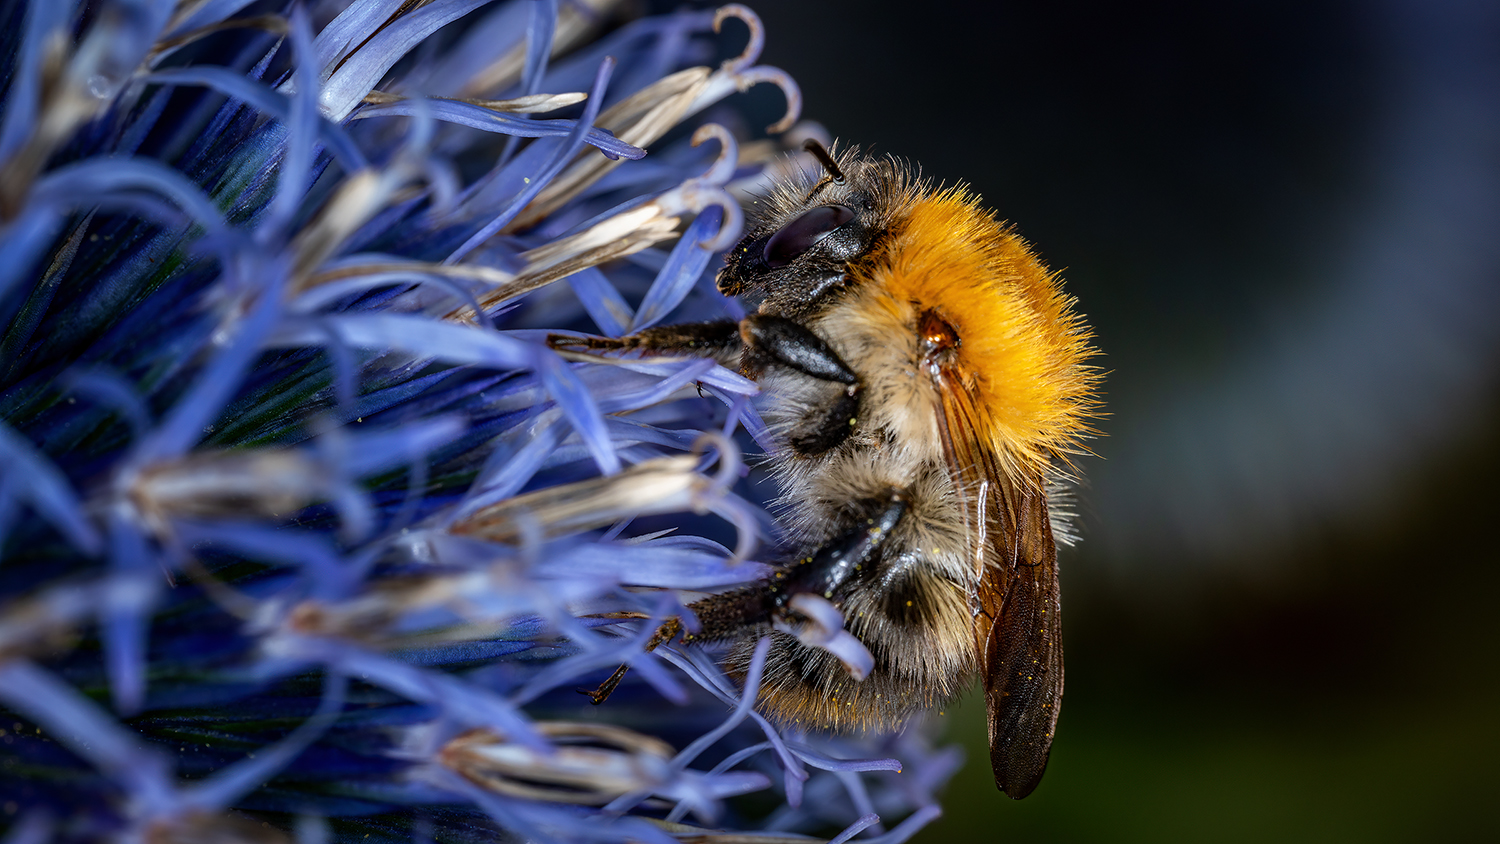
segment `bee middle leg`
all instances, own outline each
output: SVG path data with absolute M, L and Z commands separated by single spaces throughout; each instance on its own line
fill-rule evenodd
M 702 624 L 702 631 L 684 637 L 684 641 L 734 638 L 753 626 L 790 619 L 796 612 L 791 603 L 797 595 L 810 593 L 834 602 L 847 583 L 873 570 L 879 558 L 880 548 L 908 511 L 907 494 L 902 490 L 892 487 L 883 498 L 866 500 L 858 506 L 866 515 L 852 520 L 853 526 L 780 570 L 768 582 L 707 597 L 689 606 Z
M 615 690 L 628 672 L 629 664 L 621 664 L 606 680 L 593 690 L 577 689 L 580 693 L 589 697 L 594 705 L 602 704 Z M 644 651 L 649 652 L 675 638 L 683 629 L 681 620 L 675 616 L 663 622 L 644 646 Z
M 709 596 L 689 606 L 701 624 L 701 631 L 682 636 L 683 643 L 731 639 L 780 620 L 795 621 L 798 614 L 791 602 L 797 595 L 811 593 L 831 601 L 845 583 L 874 567 L 881 546 L 907 512 L 906 492 L 892 487 L 884 498 L 862 502 L 869 516 L 855 520 L 855 526 L 777 572 L 768 582 Z M 629 665 L 620 665 L 596 690 L 578 689 L 596 705 L 603 703 L 615 690 L 628 672 Z M 673 617 L 664 622 L 647 642 L 644 650 L 651 651 L 677 637 L 684 630 L 680 619 Z
M 788 436 L 788 444 L 795 453 L 804 456 L 821 454 L 838 446 L 853 432 L 858 420 L 861 397 L 861 385 L 858 377 L 848 365 L 822 338 L 800 323 L 784 317 L 752 314 L 740 323 L 740 334 L 745 344 L 742 369 L 756 373 L 771 365 L 785 367 L 838 388 L 831 390 L 826 403 L 812 408 Z

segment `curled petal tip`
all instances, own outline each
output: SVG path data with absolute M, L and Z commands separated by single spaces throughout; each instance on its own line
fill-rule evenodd
M 873 667 L 873 656 L 863 643 L 843 628 L 843 617 L 838 608 L 825 599 L 811 593 L 801 593 L 791 598 L 790 607 L 806 619 L 806 623 L 796 627 L 786 622 L 777 622 L 777 628 L 789 633 L 806 645 L 823 649 L 837 657 L 854 680 L 861 681 L 868 677 Z
M 747 6 L 735 3 L 722 6 L 716 10 L 713 21 L 713 29 L 715 33 L 720 32 L 723 21 L 731 17 L 740 19 L 748 26 L 750 34 L 749 40 L 741 54 L 724 62 L 723 67 L 732 73 L 751 66 L 758 58 L 763 48 L 765 40 L 765 30 L 759 16 Z
M 721 491 L 726 490 L 739 479 L 743 463 L 741 452 L 738 446 L 731 439 L 716 431 L 706 431 L 694 442 L 691 453 L 695 455 L 702 455 L 711 447 L 717 451 L 719 467 L 713 478 L 714 486 Z
M 759 66 L 746 69 L 736 74 L 736 84 L 741 92 L 760 82 L 770 82 L 781 88 L 786 98 L 786 111 L 781 119 L 767 127 L 766 132 L 776 134 L 786 131 L 795 125 L 801 114 L 802 104 L 802 96 L 798 85 L 791 75 L 780 69 L 770 66 Z
M 701 211 L 716 204 L 723 209 L 724 219 L 719 231 L 714 237 L 700 241 L 699 245 L 711 252 L 727 250 L 737 241 L 743 229 L 743 213 L 737 201 L 721 188 L 713 186 L 705 186 L 696 193 L 698 201 L 694 203 L 695 209 Z
M 720 142 L 720 153 L 711 167 L 698 179 L 703 182 L 719 185 L 725 184 L 731 178 L 738 163 L 738 145 L 732 134 L 722 125 L 710 122 L 699 127 L 692 137 L 692 146 L 698 146 L 712 138 Z
M 737 201 L 720 186 L 705 183 L 698 179 L 692 179 L 658 198 L 656 204 L 665 215 L 677 215 L 686 211 L 701 212 L 712 206 L 718 205 L 723 211 L 724 219 L 719 231 L 715 236 L 699 241 L 701 247 L 711 252 L 726 250 L 735 243 L 743 229 L 743 213 Z

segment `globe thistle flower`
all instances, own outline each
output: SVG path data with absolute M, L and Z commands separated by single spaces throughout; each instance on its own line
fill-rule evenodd
M 765 442 L 750 381 L 709 361 L 564 359 L 544 342 L 549 330 L 636 331 L 661 321 L 738 313 L 711 285 L 713 258 L 740 234 L 740 200 L 777 161 L 778 142 L 754 140 L 725 97 L 762 81 L 784 89 L 788 109 L 771 134 L 793 128 L 801 102 L 790 77 L 755 63 L 764 33 L 748 8 L 682 12 L 616 25 L 609 0 L 369 0 L 293 3 L 30 0 L 6 11 L 6 91 L 0 129 L 0 537 L 0 811 L 12 841 L 396 840 L 803 841 L 802 833 L 900 842 L 938 814 L 933 794 L 958 764 L 954 750 L 933 750 L 919 728 L 897 736 L 827 737 L 775 726 L 752 709 L 766 643 L 741 686 L 698 648 L 643 648 L 659 621 L 682 613 L 685 594 L 756 580 L 769 519 L 746 491 L 740 443 Z M 637 670 L 597 709 L 575 692 L 624 662 Z M 803 636 L 857 662 L 860 654 L 834 615 Z M 743 54 L 714 65 L 718 29 L 733 17 L 751 30 Z

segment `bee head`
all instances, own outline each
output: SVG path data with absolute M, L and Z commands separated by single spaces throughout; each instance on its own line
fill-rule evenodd
M 895 159 L 864 157 L 853 150 L 837 156 L 812 139 L 804 146 L 821 163 L 823 172 L 815 179 L 807 175 L 778 184 L 756 207 L 756 220 L 744 238 L 731 251 L 717 277 L 718 289 L 726 295 L 763 298 L 762 311 L 791 316 L 812 314 L 833 300 L 849 280 L 851 265 L 865 258 L 888 232 L 908 194 L 909 170 Z

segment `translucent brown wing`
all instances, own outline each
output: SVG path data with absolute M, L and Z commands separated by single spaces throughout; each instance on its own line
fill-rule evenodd
M 991 761 L 998 788 L 1017 800 L 1034 791 L 1046 768 L 1063 692 L 1063 667 L 1056 548 L 1050 524 L 1043 478 L 1008 476 L 990 445 L 987 411 L 977 403 L 961 371 L 930 360 L 929 371 L 943 400 L 938 425 L 950 471 L 962 498 L 977 574 L 974 628 L 988 712 Z
M 999 504 L 1005 524 L 997 541 L 991 527 L 990 559 L 984 562 L 976 590 L 980 613 L 976 618 L 975 633 L 980 652 L 989 720 L 991 760 L 998 787 L 1016 800 L 1027 796 L 1038 784 L 1046 768 L 1061 703 L 1064 678 L 1056 552 L 1044 493 L 1029 485 L 1002 484 L 991 505 Z M 991 523 L 1002 521 L 990 512 Z

